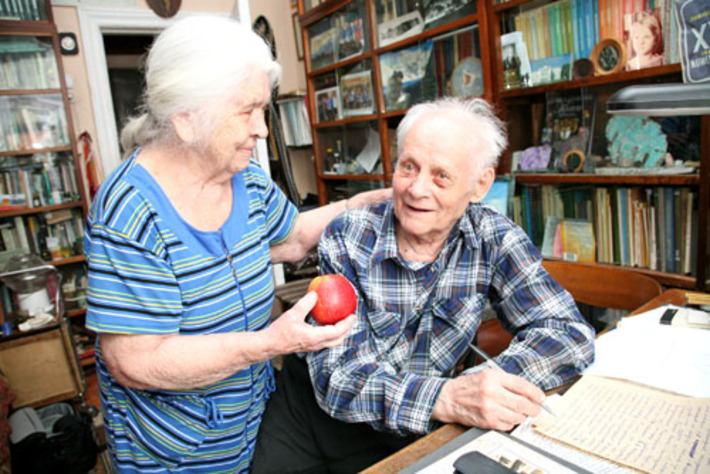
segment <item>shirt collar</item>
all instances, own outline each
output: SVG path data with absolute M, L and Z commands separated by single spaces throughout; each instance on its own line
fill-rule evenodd
M 378 237 L 374 247 L 373 256 L 373 263 L 380 263 L 387 259 L 401 260 L 398 253 L 398 245 L 395 230 L 395 221 L 393 201 L 388 201 L 384 209 L 382 223 L 378 233 Z M 472 215 L 474 210 L 475 204 L 469 204 L 463 216 L 455 225 L 450 234 L 444 247 L 444 252 L 448 248 L 458 239 L 462 239 L 464 244 L 472 249 L 480 246 L 474 229 Z

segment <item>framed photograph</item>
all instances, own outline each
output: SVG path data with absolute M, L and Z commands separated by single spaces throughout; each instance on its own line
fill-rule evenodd
M 408 107 L 416 103 L 436 97 L 436 85 L 434 75 L 434 67 L 432 58 L 433 48 L 433 40 L 427 40 L 408 48 L 384 54 L 380 58 L 380 67 L 381 81 L 385 98 L 386 110 L 396 110 Z
M 517 68 L 520 81 L 520 87 L 529 87 L 531 79 L 531 64 L 529 58 L 527 46 L 523 38 L 523 33 L 519 31 L 508 33 L 500 36 L 503 64 L 509 64 Z
M 655 8 L 624 15 L 624 32 L 626 40 L 627 60 L 625 64 L 626 70 L 636 70 L 663 65 L 664 47 L 662 25 L 659 8 Z
M 572 79 L 572 73 L 573 55 L 569 52 L 568 54 L 558 55 L 531 61 L 531 71 L 532 85 L 535 86 L 557 82 L 568 81 Z
M 593 49 L 590 58 L 594 66 L 595 74 L 600 75 L 616 74 L 623 71 L 626 65 L 626 48 L 621 42 L 614 38 L 606 38 L 597 43 Z
M 431 0 L 428 2 L 424 2 L 424 13 L 426 28 L 430 29 L 443 24 L 450 22 L 468 15 L 476 13 L 476 2 L 473 0 Z
M 340 78 L 340 91 L 342 107 L 342 116 L 345 117 L 361 115 L 365 115 L 373 113 L 373 105 L 374 105 L 371 73 L 369 70 L 361 72 L 345 75 Z
M 421 33 L 424 29 L 424 20 L 420 12 L 415 10 L 407 14 L 397 17 L 392 20 L 383 22 L 378 25 L 378 43 L 380 47 L 386 46 L 414 35 Z
M 330 28 L 310 38 L 311 64 L 311 69 L 314 70 L 328 66 L 334 63 L 336 55 L 335 53 L 337 32 L 335 28 Z
M 334 18 L 334 24 L 337 30 L 338 60 L 342 60 L 362 54 L 365 48 L 365 39 L 363 23 L 363 19 L 357 13 L 351 12 L 343 13 Z
M 304 60 L 304 51 L 301 31 L 300 29 L 300 25 L 297 12 L 292 15 L 292 21 L 295 38 L 295 41 L 297 56 L 299 60 Z
M 340 96 L 338 86 L 320 90 L 315 92 L 317 116 L 318 116 L 318 122 L 323 122 L 337 120 L 341 118 L 340 109 Z

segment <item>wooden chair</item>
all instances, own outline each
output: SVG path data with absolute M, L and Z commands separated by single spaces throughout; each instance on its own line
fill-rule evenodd
M 570 293 L 576 302 L 599 307 L 632 311 L 662 293 L 662 287 L 657 281 L 643 274 L 621 268 L 609 267 L 564 261 L 550 260 L 545 260 L 542 265 L 552 277 L 556 281 Z M 505 331 L 497 320 L 485 321 L 480 327 L 477 336 L 477 343 L 480 348 L 493 357 L 506 349 L 512 339 L 512 335 Z

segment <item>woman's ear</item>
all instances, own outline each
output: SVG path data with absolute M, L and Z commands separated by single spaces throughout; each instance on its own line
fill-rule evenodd
M 495 169 L 491 167 L 486 167 L 481 173 L 477 179 L 474 185 L 473 196 L 472 194 L 471 202 L 478 202 L 486 196 L 490 189 L 495 178 Z
M 194 126 L 191 119 L 191 114 L 188 112 L 181 112 L 172 116 L 171 121 L 175 130 L 175 132 L 182 142 L 189 143 L 194 139 L 195 135 Z

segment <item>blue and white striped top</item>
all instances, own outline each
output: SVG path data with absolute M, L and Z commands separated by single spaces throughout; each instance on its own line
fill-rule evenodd
M 89 269 L 87 327 L 97 333 L 198 335 L 259 330 L 268 325 L 274 294 L 269 247 L 282 241 L 291 233 L 298 211 L 255 162 L 232 178 L 233 202 L 231 215 L 219 231 L 205 232 L 193 228 L 180 217 L 158 185 L 144 168 L 136 163 L 137 150 L 103 185 L 92 205 L 85 235 L 85 248 Z M 135 390 L 121 386 L 110 374 L 103 360 L 99 343 L 95 349 L 107 439 L 115 463 L 121 472 L 235 472 L 248 471 L 260 419 L 273 384 L 270 362 L 256 364 L 212 385 L 184 391 L 154 390 Z

